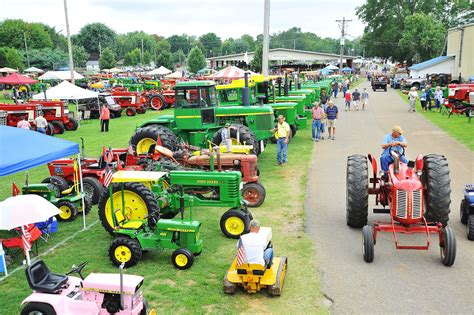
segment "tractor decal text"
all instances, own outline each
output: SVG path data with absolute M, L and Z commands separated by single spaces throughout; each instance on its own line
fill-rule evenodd
M 194 230 L 187 229 L 173 228 L 167 228 L 168 231 L 184 232 L 187 233 L 191 232 L 192 233 L 196 231 Z

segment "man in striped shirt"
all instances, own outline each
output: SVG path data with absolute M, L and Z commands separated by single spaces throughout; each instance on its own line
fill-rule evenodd
M 324 117 L 324 112 L 319 103 L 315 102 L 313 107 L 311 111 L 312 111 L 312 120 L 313 118 L 312 125 L 312 137 L 313 141 L 318 142 L 320 137 L 321 125 L 321 121 Z

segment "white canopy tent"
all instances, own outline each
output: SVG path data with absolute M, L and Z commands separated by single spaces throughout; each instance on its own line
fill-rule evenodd
M 179 70 L 177 71 L 176 71 L 170 74 L 165 76 L 165 78 L 172 79 L 178 79 L 183 78 L 183 71 Z
M 26 73 L 43 73 L 45 72 L 41 69 L 34 67 L 30 67 L 26 69 L 23 71 Z
M 7 67 L 2 67 L 4 68 L 0 68 L 0 73 L 11 73 L 18 72 L 18 70 Z
M 67 71 L 49 71 L 38 77 L 39 80 L 71 80 L 71 74 L 69 70 Z M 80 74 L 75 71 L 74 72 L 74 79 L 83 79 L 84 77 Z
M 147 73 L 149 75 L 164 75 L 172 73 L 172 71 L 163 66 L 160 66 L 159 68 L 152 70 Z
M 67 81 L 64 81 L 59 84 L 47 90 L 46 91 L 46 97 L 44 93 L 40 93 L 33 95 L 33 99 L 39 100 L 48 98 L 49 99 L 74 100 L 86 99 L 91 98 L 98 98 L 98 93 L 93 91 L 87 90 L 79 87 Z

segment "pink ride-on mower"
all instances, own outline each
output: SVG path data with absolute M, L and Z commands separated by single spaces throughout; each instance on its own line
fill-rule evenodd
M 43 261 L 39 260 L 30 265 L 25 271 L 29 286 L 34 292 L 22 302 L 23 307 L 21 315 L 32 314 L 54 315 L 67 314 L 119 314 L 128 315 L 135 314 L 139 315 L 156 314 L 155 310 L 147 311 L 147 304 L 143 297 L 141 290 L 144 278 L 140 276 L 130 275 L 123 275 L 123 264 L 120 268 L 120 274 L 113 274 L 91 273 L 85 279 L 81 273 L 87 263 L 85 262 L 73 267 L 66 275 L 53 274 Z M 80 277 L 67 276 L 76 272 Z
M 448 267 L 454 264 L 456 253 L 456 242 L 454 231 L 445 225 L 449 219 L 450 191 L 451 193 L 448 162 L 444 156 L 432 154 L 426 156 L 418 155 L 415 161 L 409 161 L 407 165 L 400 161 L 401 154 L 390 148 L 390 154 L 394 162 L 389 166 L 388 181 L 377 175 L 377 163 L 375 158 L 369 154 L 368 158 L 372 166 L 372 177 L 368 179 L 368 168 L 367 157 L 360 155 L 353 155 L 348 157 L 346 182 L 347 188 L 347 204 L 346 215 L 347 225 L 356 228 L 363 228 L 363 257 L 366 262 L 372 262 L 374 258 L 374 246 L 376 242 L 378 232 L 389 232 L 393 234 L 396 249 L 429 250 L 431 234 L 438 234 L 442 263 Z M 374 213 L 386 213 L 391 215 L 390 222 L 373 221 L 373 226 L 367 225 L 368 211 L 368 194 L 375 195 L 375 205 L 381 205 L 384 209 L 374 209 Z M 413 234 L 418 233 L 426 235 L 426 245 L 400 245 L 397 236 L 399 234 Z

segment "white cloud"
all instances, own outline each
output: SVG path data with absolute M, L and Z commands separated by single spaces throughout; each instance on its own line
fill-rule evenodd
M 70 27 L 73 34 L 78 33 L 81 27 L 88 23 L 101 21 L 119 33 L 124 33 L 139 30 L 164 36 L 169 36 L 175 34 L 201 35 L 208 32 L 214 32 L 222 38 L 235 37 L 248 33 L 255 37 L 263 31 L 263 0 L 229 0 L 225 1 L 213 0 L 95 0 L 68 0 Z M 355 17 L 355 8 L 363 4 L 364 0 L 323 0 L 319 1 L 303 0 L 298 1 L 284 0 L 271 0 L 270 32 L 282 31 L 294 26 L 301 27 L 303 31 L 313 32 L 322 37 L 339 37 L 340 31 L 335 20 L 344 17 L 354 20 L 349 24 L 348 34 L 359 37 L 363 32 L 364 25 Z M 33 22 L 41 22 L 54 26 L 65 34 L 65 24 L 63 0 L 46 0 L 20 1 L 0 0 L 0 19 L 13 18 L 19 18 Z

